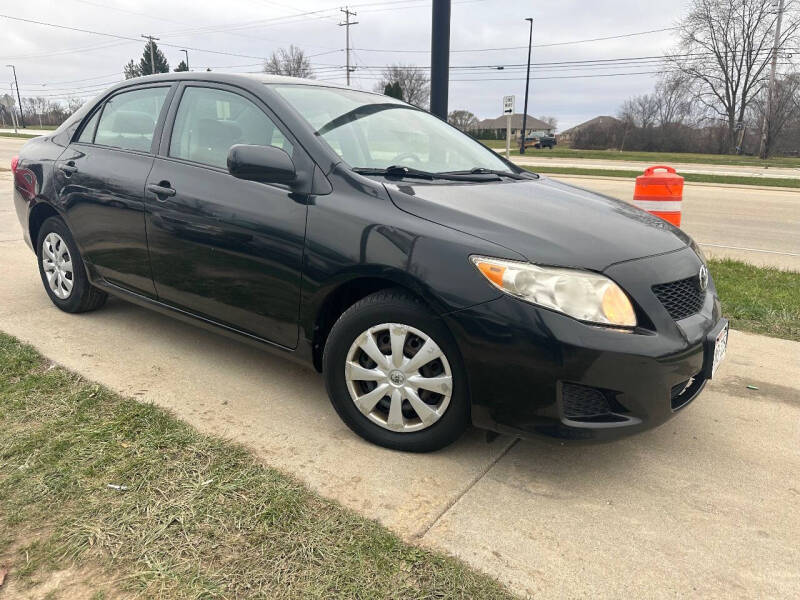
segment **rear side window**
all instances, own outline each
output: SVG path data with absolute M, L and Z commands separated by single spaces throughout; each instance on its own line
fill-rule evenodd
M 97 144 L 124 149 L 143 151 L 150 151 L 157 120 L 168 92 L 169 87 L 159 87 L 134 90 L 116 95 L 107 101 L 100 117 L 94 141 Z
M 187 87 L 181 98 L 172 133 L 169 152 L 170 156 L 221 168 L 225 168 L 230 147 L 237 144 L 261 145 L 281 148 L 291 155 L 292 146 L 275 124 L 258 106 L 238 94 L 218 89 L 198 87 Z
M 100 110 L 97 110 L 91 118 L 87 123 L 81 133 L 77 141 L 84 143 L 92 143 L 94 140 L 94 136 L 97 125 L 101 112 Z

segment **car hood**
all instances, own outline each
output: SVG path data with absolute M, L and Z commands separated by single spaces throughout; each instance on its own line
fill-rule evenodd
M 392 200 L 401 210 L 503 246 L 518 253 L 531 262 L 546 265 L 581 268 L 600 271 L 615 263 L 678 250 L 691 243 L 691 239 L 680 230 L 662 220 L 625 202 L 546 178 L 536 180 L 489 183 L 389 182 L 385 184 Z

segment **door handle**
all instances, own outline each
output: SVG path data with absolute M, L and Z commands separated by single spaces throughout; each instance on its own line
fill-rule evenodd
M 170 186 L 169 182 L 163 181 L 158 184 L 150 184 L 147 186 L 147 190 L 152 193 L 156 196 L 158 200 L 165 201 L 167 197 L 175 196 L 177 191 Z
M 78 168 L 74 165 L 74 161 L 70 161 L 59 165 L 58 168 L 60 170 L 64 173 L 66 177 L 70 177 L 73 174 L 78 171 Z

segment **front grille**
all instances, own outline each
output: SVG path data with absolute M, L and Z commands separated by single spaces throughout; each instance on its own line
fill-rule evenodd
M 628 418 L 619 413 L 626 413 L 627 409 L 617 401 L 615 392 L 591 387 L 568 383 L 562 383 L 562 410 L 564 418 L 569 420 L 590 423 L 614 423 L 626 421 Z
M 679 320 L 697 313 L 702 308 L 705 297 L 705 291 L 700 289 L 698 275 L 684 279 L 662 284 L 657 284 L 652 287 L 654 293 L 674 320 Z

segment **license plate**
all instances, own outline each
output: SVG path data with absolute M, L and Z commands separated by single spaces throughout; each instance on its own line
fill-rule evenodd
M 727 324 L 718 334 L 715 340 L 713 348 L 713 357 L 711 373 L 712 379 L 719 366 L 725 357 L 726 353 L 729 329 Z

